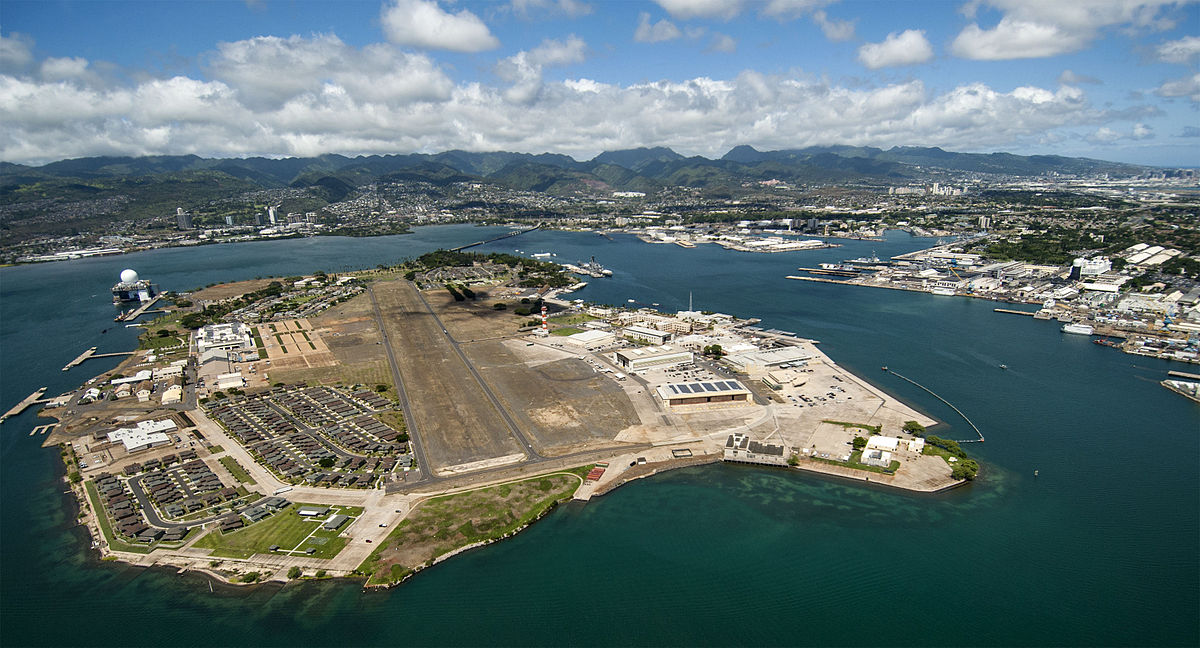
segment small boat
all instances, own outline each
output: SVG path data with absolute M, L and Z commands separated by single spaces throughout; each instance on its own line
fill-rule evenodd
M 999 368 L 1003 370 L 1007 370 L 1008 368 L 1009 367 L 1005 364 L 1001 364 L 1000 363 Z
M 628 299 L 627 302 L 630 303 L 635 303 L 635 300 L 633 299 Z
M 890 370 L 888 368 L 887 366 L 883 366 L 882 365 L 881 370 L 886 372 Z

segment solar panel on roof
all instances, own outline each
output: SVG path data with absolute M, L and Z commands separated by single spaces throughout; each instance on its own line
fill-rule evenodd
M 679 384 L 678 387 L 680 393 L 691 393 L 692 391 L 690 386 L 686 384 Z
M 719 388 L 712 383 L 701 383 L 705 390 L 712 392 L 719 391 Z

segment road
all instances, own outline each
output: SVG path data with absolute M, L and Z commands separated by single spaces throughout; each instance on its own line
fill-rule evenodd
M 428 303 L 419 290 L 415 292 L 423 305 L 441 329 L 449 343 L 478 383 L 506 424 L 512 434 L 523 444 L 530 463 L 544 462 L 547 458 L 535 451 L 531 443 L 487 384 L 463 351 L 458 343 L 448 331 L 441 320 Z
M 433 475 L 431 466 L 426 455 L 421 437 L 414 418 L 411 413 L 408 397 L 390 341 L 381 310 L 372 286 L 368 285 L 367 290 L 371 300 L 377 324 L 382 340 L 382 345 L 387 356 L 399 402 L 408 430 L 409 438 L 413 453 L 416 458 L 421 477 L 411 483 L 416 484 L 429 485 L 437 482 L 440 478 Z

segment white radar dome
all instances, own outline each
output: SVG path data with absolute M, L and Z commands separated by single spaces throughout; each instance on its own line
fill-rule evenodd
M 138 281 L 139 277 L 137 272 L 132 269 L 126 269 L 121 272 L 120 277 L 121 282 L 126 283 L 133 283 Z

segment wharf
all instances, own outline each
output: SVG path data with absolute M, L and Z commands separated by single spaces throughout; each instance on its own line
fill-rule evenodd
M 91 347 L 83 352 L 77 357 L 62 368 L 62 371 L 67 371 L 89 359 L 98 358 L 123 356 L 134 355 L 134 351 L 103 353 L 96 353 L 97 347 Z
M 1029 316 L 1034 316 L 1035 312 L 1019 310 L 1000 308 L 993 308 L 994 312 L 1010 314 Z
M 0 416 L 0 422 L 19 414 L 32 405 L 40 401 L 44 395 L 48 388 L 42 387 L 32 393 L 19 403 Z
M 79 365 L 94 355 L 98 347 L 93 346 L 86 350 L 62 368 L 62 371 L 67 371 L 74 367 Z
M 1175 377 L 1186 378 L 1194 380 L 1200 380 L 1200 374 L 1196 374 L 1180 371 L 1172 370 L 1168 372 L 1168 376 Z
M 114 320 L 118 322 L 125 321 L 134 321 L 143 314 L 161 298 L 160 294 L 156 296 L 144 303 L 134 310 L 117 316 Z

